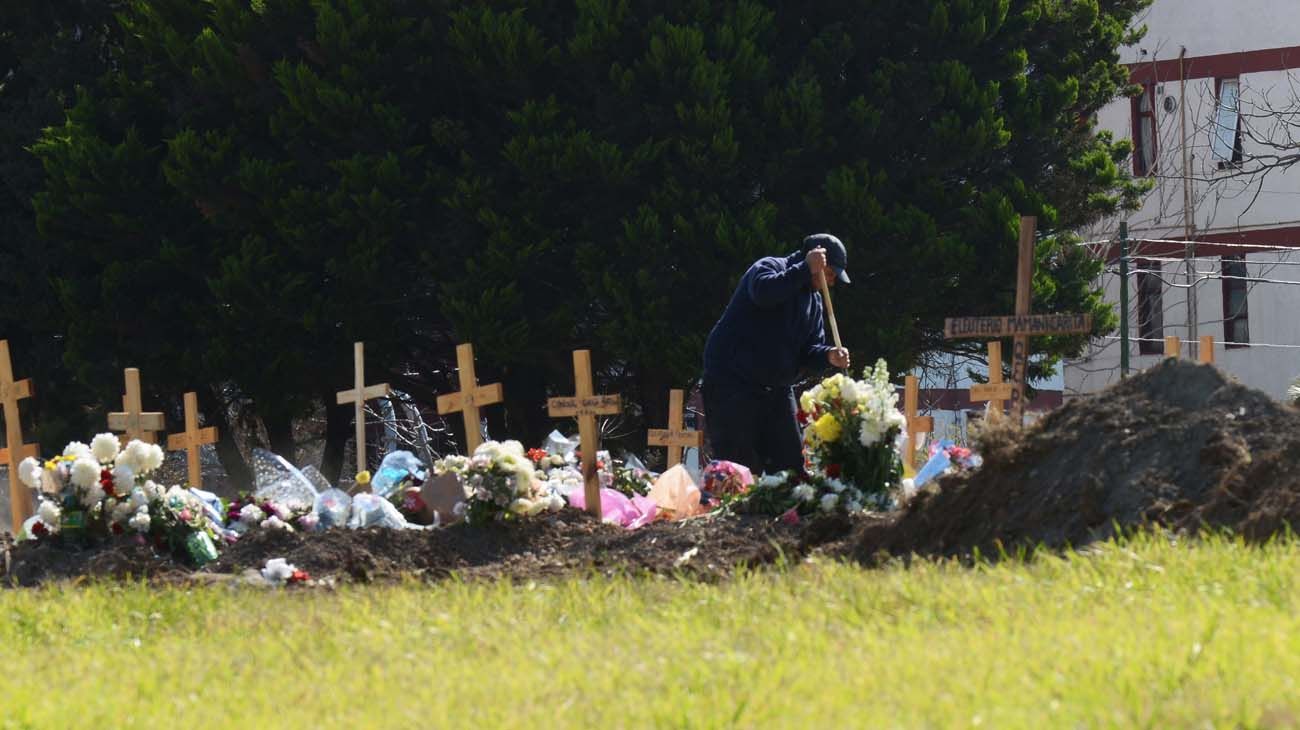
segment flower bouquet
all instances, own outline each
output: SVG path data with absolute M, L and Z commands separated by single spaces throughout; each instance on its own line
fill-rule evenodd
M 245 493 L 230 501 L 226 506 L 226 523 L 235 534 L 241 535 L 255 528 L 284 530 L 288 532 L 301 531 L 308 532 L 316 530 L 320 520 L 312 505 L 302 504 L 285 504 L 269 499 L 260 499 Z
M 897 408 L 897 393 L 889 382 L 886 362 L 882 359 L 858 381 L 843 374 L 832 375 L 800 396 L 800 421 L 805 424 L 804 451 L 810 476 L 851 487 L 863 495 L 862 504 L 887 502 L 891 491 L 899 484 L 901 474 L 901 455 L 897 446 L 897 438 L 905 424 L 905 418 Z M 831 491 L 838 497 L 843 491 Z
M 456 508 L 470 524 L 479 525 L 495 520 L 503 520 L 563 509 L 564 499 L 557 494 L 544 492 L 537 478 L 533 462 L 525 453 L 521 443 L 516 441 L 498 442 L 490 441 L 479 446 L 471 457 L 447 457 L 434 464 L 434 472 L 438 475 L 451 472 L 461 475 L 466 500 Z
M 90 445 L 79 442 L 69 442 L 61 455 L 43 463 L 29 456 L 19 466 L 19 477 L 24 484 L 42 492 L 36 515 L 30 522 L 27 536 L 40 539 L 59 534 L 68 539 L 90 540 L 119 535 L 186 554 L 199 565 L 216 558 L 215 538 L 220 528 L 211 520 L 201 499 L 179 486 L 165 490 L 147 477 L 163 463 L 163 451 L 159 446 L 134 440 L 121 449 L 117 435 L 105 433 L 95 436 Z

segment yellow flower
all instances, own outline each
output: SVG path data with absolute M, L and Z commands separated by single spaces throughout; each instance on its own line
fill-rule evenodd
M 371 473 L 367 470 L 358 473 L 355 478 L 356 485 L 365 486 L 370 485 L 371 479 Z
M 828 413 L 820 418 L 813 424 L 817 435 L 823 442 L 832 442 L 837 440 L 841 434 L 842 430 L 841 425 L 832 414 Z

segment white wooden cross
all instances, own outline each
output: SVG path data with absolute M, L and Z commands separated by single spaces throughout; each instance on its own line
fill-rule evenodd
M 125 379 L 124 412 L 108 413 L 108 426 L 111 431 L 124 433 L 119 438 L 124 444 L 136 438 L 145 443 L 153 444 L 158 442 L 154 433 L 165 429 L 164 413 L 158 412 L 143 412 L 140 378 L 140 371 L 135 368 L 127 368 L 124 375 Z
M 1023 423 L 1029 352 L 1029 337 L 1042 335 L 1089 333 L 1092 328 L 1091 314 L 1071 314 L 1031 315 L 1036 217 L 1021 216 L 1020 223 L 1015 309 L 1015 314 L 1011 316 L 949 318 L 945 320 L 945 338 L 958 339 L 985 337 L 1013 337 L 1012 378 L 1010 397 L 1012 418 L 1017 423 Z
M 482 444 L 481 423 L 479 407 L 504 402 L 503 387 L 500 383 L 478 386 L 472 345 L 467 343 L 457 346 L 457 359 L 460 388 L 459 392 L 438 396 L 437 401 L 437 409 L 440 416 L 460 411 L 463 416 L 466 437 L 465 446 L 467 455 L 472 454 Z
M 904 400 L 904 413 L 906 420 L 907 439 L 904 456 L 904 465 L 907 472 L 914 474 L 917 468 L 916 457 L 919 439 L 919 435 L 932 433 L 934 427 L 933 416 L 918 416 L 919 398 L 918 380 L 915 376 L 909 375 L 905 377 Z
M 29 456 L 38 458 L 39 448 L 36 444 L 23 443 L 19 406 L 20 400 L 32 397 L 34 389 L 30 379 L 14 380 L 8 340 L 0 340 L 0 401 L 3 405 L 7 446 L 0 450 L 0 461 L 8 466 L 11 520 L 12 535 L 16 535 L 20 532 L 23 522 L 35 512 L 30 491 L 21 481 L 18 468 L 21 460 Z
M 667 466 L 669 468 L 681 463 L 684 447 L 701 448 L 703 441 L 703 433 L 698 431 L 687 431 L 684 427 L 684 391 L 679 389 L 671 389 L 670 394 L 668 429 L 651 429 L 648 433 L 648 445 L 668 447 Z
M 366 467 L 365 416 L 364 405 L 365 401 L 390 395 L 392 391 L 388 383 L 366 386 L 364 374 L 364 344 L 357 341 L 354 345 L 354 387 L 349 390 L 337 392 L 336 396 L 338 405 L 355 404 L 356 452 L 357 473 L 365 471 Z
M 1003 382 L 1001 341 L 991 341 L 987 343 L 989 375 L 988 382 L 984 384 L 973 384 L 970 389 L 970 401 L 975 402 L 989 402 L 988 415 L 990 421 L 998 421 L 1003 415 L 1004 402 L 1011 398 L 1012 384 Z
M 168 435 L 167 448 L 173 451 L 186 450 L 187 454 L 188 478 L 190 487 L 202 488 L 200 449 L 201 445 L 217 443 L 218 431 L 216 427 L 207 427 L 200 429 L 198 423 L 198 409 L 197 392 L 188 392 L 184 394 L 185 432 Z
M 591 355 L 589 350 L 576 350 L 573 355 L 576 392 L 576 396 L 549 398 L 548 403 L 549 415 L 553 418 L 578 417 L 586 502 L 588 510 L 600 520 L 602 515 L 596 454 L 599 448 L 599 436 L 596 419 L 597 415 L 613 415 L 621 412 L 621 399 L 619 395 L 595 395 L 591 369 Z

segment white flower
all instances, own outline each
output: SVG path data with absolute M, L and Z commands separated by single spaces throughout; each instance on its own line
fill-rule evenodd
M 785 483 L 787 476 L 785 472 L 780 472 L 776 474 L 765 474 L 759 479 L 757 487 L 772 488 L 778 487 Z
M 115 489 L 120 492 L 124 491 L 132 486 L 135 480 L 135 474 L 132 468 L 125 465 L 118 465 L 111 472 Z
M 71 481 L 75 486 L 85 489 L 98 485 L 102 468 L 99 463 L 90 458 L 84 457 L 79 457 L 73 463 L 71 473 Z
M 43 468 L 40 461 L 32 457 L 27 457 L 20 463 L 18 471 L 20 481 L 29 488 L 35 489 L 39 488 L 41 480 L 41 473 Z
M 142 487 L 146 498 L 150 501 L 162 498 L 164 494 L 163 488 L 155 482 L 151 480 L 147 480 Z
M 255 505 L 250 504 L 245 506 L 240 510 L 239 517 L 240 522 L 250 526 L 260 524 L 267 518 L 265 512 Z
M 529 500 L 521 499 L 515 499 L 509 506 L 510 511 L 518 515 L 524 515 L 529 514 L 532 509 L 532 504 Z
M 83 505 L 88 508 L 97 507 L 101 501 L 105 498 L 106 494 L 97 480 L 92 486 L 88 488 L 83 492 L 81 501 Z
M 793 489 L 793 496 L 800 502 L 810 502 L 814 500 L 816 492 L 814 488 L 811 484 L 804 483 L 797 486 Z
M 147 474 L 161 467 L 164 461 L 165 454 L 161 446 L 154 444 L 148 444 L 146 447 L 145 460 L 142 469 L 138 470 L 142 473 Z
M 130 519 L 128 523 L 129 527 L 137 532 L 144 533 L 149 531 L 151 524 L 151 518 L 146 508 L 141 508 Z
M 838 479 L 834 478 L 827 478 L 825 482 L 828 489 L 837 494 L 841 493 L 846 489 L 846 485 Z
M 48 527 L 58 528 L 61 518 L 61 510 L 59 506 L 51 500 L 42 500 L 38 509 L 38 519 Z
M 132 501 L 123 501 L 116 504 L 112 509 L 110 522 L 114 524 L 120 523 L 129 519 L 131 515 L 139 510 L 139 506 L 135 505 Z
M 464 516 L 468 510 L 468 503 L 464 501 L 460 501 L 455 504 L 453 508 L 453 514 L 459 518 Z
M 288 520 L 292 517 L 292 512 L 287 506 L 277 502 L 271 502 L 269 505 L 271 511 L 275 517 L 282 521 Z
M 115 460 L 119 453 L 120 449 L 120 445 L 117 436 L 111 433 L 102 433 L 96 435 L 92 440 L 90 447 L 93 457 L 102 464 L 106 464 Z
M 77 441 L 72 441 L 66 446 L 63 452 L 63 456 L 67 457 L 94 459 L 91 448 L 85 444 Z
M 144 489 L 137 487 L 132 490 L 130 496 L 130 503 L 134 509 L 137 510 L 148 505 L 149 499 Z
M 288 581 L 297 569 L 295 565 L 288 563 L 284 558 L 274 558 L 269 560 L 261 572 L 262 577 L 270 582 L 281 583 Z
M 147 444 L 137 439 L 130 441 L 124 449 L 119 454 L 115 463 L 119 465 L 126 465 L 138 474 L 144 472 L 143 467 L 147 458 Z
M 273 515 L 261 523 L 262 528 L 283 530 L 289 532 L 295 532 L 291 525 L 281 519 L 277 516 Z
M 824 494 L 820 501 L 820 509 L 824 512 L 830 512 L 834 510 L 838 503 L 840 497 L 836 494 Z
M 854 514 L 858 513 L 863 511 L 863 505 L 859 502 L 855 501 L 851 501 L 846 504 L 846 509 L 849 513 Z
M 546 507 L 548 511 L 557 512 L 563 509 L 565 505 L 565 500 L 559 493 L 551 493 L 546 499 L 547 502 Z

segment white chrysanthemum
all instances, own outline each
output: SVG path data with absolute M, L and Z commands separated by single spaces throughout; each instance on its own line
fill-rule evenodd
M 846 485 L 838 479 L 834 478 L 826 478 L 826 485 L 828 489 L 837 494 L 841 493 L 846 489 Z
M 135 473 L 129 466 L 123 465 L 119 465 L 114 467 L 111 473 L 116 491 L 123 492 L 129 489 L 134 485 L 135 479 Z
M 820 509 L 824 512 L 830 512 L 834 510 L 838 504 L 839 500 L 839 495 L 831 493 L 829 494 L 823 495 L 820 501 Z
M 850 514 L 854 514 L 859 513 L 863 511 L 863 506 L 860 502 L 854 501 L 850 501 L 846 503 L 846 509 Z
M 66 446 L 63 452 L 63 456 L 78 459 L 84 458 L 93 459 L 91 447 L 79 441 L 73 441 Z
M 146 445 L 144 461 L 141 469 L 137 470 L 143 474 L 148 474 L 160 468 L 164 462 L 165 454 L 161 446 L 154 444 Z
M 26 457 L 20 464 L 18 470 L 20 481 L 29 488 L 35 489 L 39 488 L 41 480 L 42 465 L 40 461 L 32 457 Z
M 250 526 L 262 523 L 267 517 L 264 511 L 255 505 L 246 505 L 240 510 L 239 517 L 240 521 Z
M 137 487 L 132 490 L 130 496 L 130 502 L 134 510 L 147 506 L 149 499 L 144 489 Z
M 115 524 L 128 520 L 131 515 L 138 511 L 139 507 L 135 505 L 130 501 L 122 501 L 113 506 L 110 517 L 110 522 Z
M 778 487 L 786 481 L 788 475 L 784 472 L 780 472 L 775 474 L 763 474 L 758 481 L 758 487 L 773 488 Z
M 40 521 L 49 527 L 58 527 L 61 520 L 61 509 L 53 500 L 42 500 L 38 509 L 37 514 Z
M 98 485 L 102 468 L 93 458 L 78 458 L 72 465 L 70 477 L 74 486 L 86 489 Z
M 106 494 L 99 482 L 95 481 L 91 487 L 85 489 L 82 496 L 82 505 L 88 508 L 96 508 L 106 495 Z
M 143 467 L 147 459 L 147 444 L 137 439 L 138 440 L 131 440 L 126 446 L 118 455 L 115 464 L 127 466 L 139 475 L 144 472 Z
M 137 511 L 128 521 L 128 526 L 135 531 L 142 533 L 148 532 L 151 526 L 151 519 L 146 507 Z
M 814 487 L 810 484 L 804 483 L 796 486 L 793 490 L 793 495 L 799 502 L 811 502 L 815 498 L 816 492 Z
M 261 572 L 263 578 L 271 582 L 280 583 L 288 581 L 297 569 L 295 565 L 288 563 L 284 558 L 275 558 L 268 560 Z
M 96 435 L 92 440 L 90 447 L 93 457 L 102 464 L 106 464 L 115 460 L 119 453 L 120 449 L 120 444 L 117 436 L 111 433 L 102 433 Z
M 529 514 L 533 504 L 529 500 L 521 499 L 515 499 L 509 506 L 510 511 L 518 515 L 524 515 Z
M 564 498 L 559 493 L 552 493 L 547 497 L 545 498 L 547 502 L 546 507 L 548 511 L 557 512 L 563 509 L 566 503 Z
M 162 486 L 151 480 L 146 480 L 143 486 L 143 490 L 146 497 L 149 501 L 160 499 L 164 496 L 164 490 Z

